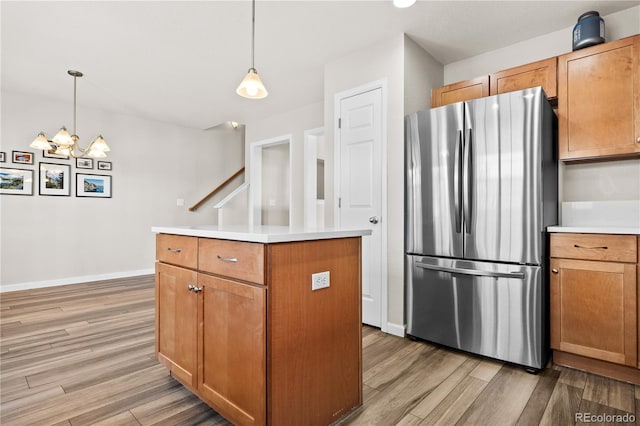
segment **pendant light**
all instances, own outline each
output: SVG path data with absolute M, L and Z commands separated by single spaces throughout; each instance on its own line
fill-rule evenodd
M 70 135 L 65 126 L 62 126 L 51 142 L 48 140 L 44 132 L 41 131 L 30 145 L 32 149 L 51 150 L 55 149 L 55 154 L 77 158 L 87 157 L 98 158 L 103 158 L 107 156 L 106 154 L 110 149 L 101 135 L 94 138 L 87 148 L 81 148 L 78 144 L 79 138 L 76 133 L 76 88 L 77 78 L 82 77 L 83 73 L 79 71 L 68 70 L 68 74 L 74 78 L 73 113 L 73 134 Z
M 237 94 L 243 97 L 251 99 L 261 99 L 266 97 L 268 93 L 258 74 L 258 73 L 254 66 L 254 54 L 255 32 L 255 0 L 252 0 L 252 26 L 251 49 L 251 68 L 249 68 L 248 72 L 236 90 Z

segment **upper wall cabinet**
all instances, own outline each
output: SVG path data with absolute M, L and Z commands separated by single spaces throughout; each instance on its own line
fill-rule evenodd
M 559 157 L 563 160 L 588 159 L 598 157 L 613 157 L 640 154 L 640 36 L 637 35 L 613 42 L 590 47 L 558 57 L 558 93 Z
M 490 94 L 493 95 L 534 87 L 541 85 L 549 100 L 557 97 L 557 57 L 551 58 L 516 67 L 501 71 L 490 75 Z
M 462 101 L 465 101 L 482 97 L 489 95 L 489 76 L 483 76 L 474 79 L 455 83 L 433 89 L 432 92 L 431 106 L 432 108 L 441 106 Z

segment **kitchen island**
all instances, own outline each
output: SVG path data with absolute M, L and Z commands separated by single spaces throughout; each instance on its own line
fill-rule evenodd
M 172 375 L 233 424 L 308 425 L 324 425 L 332 423 L 362 403 L 361 282 L 361 236 L 370 234 L 369 230 L 309 230 L 284 227 L 202 226 L 198 227 L 153 227 L 156 234 L 156 352 L 158 360 L 170 370 Z

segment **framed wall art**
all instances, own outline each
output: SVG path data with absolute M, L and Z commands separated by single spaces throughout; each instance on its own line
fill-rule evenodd
M 99 175 L 80 173 L 76 173 L 76 197 L 83 197 L 111 198 L 112 182 L 112 177 L 107 175 Z
M 40 162 L 39 183 L 39 194 L 41 195 L 70 196 L 70 166 L 67 164 L 57 164 Z
M 95 160 L 88 158 L 77 158 L 76 161 L 76 168 L 83 169 L 93 169 L 93 161 Z
M 33 195 L 33 170 L 29 170 L 10 168 L 0 167 L 0 194 L 25 195 Z
M 32 152 L 16 151 L 12 151 L 12 161 L 13 163 L 22 164 L 34 164 L 34 153 Z
M 100 170 L 107 171 L 111 171 L 112 169 L 112 163 L 107 161 L 97 161 L 97 169 Z
M 6 153 L 4 152 L 0 152 L 0 162 L 6 162 Z
M 56 152 L 57 146 L 56 145 L 52 143 L 53 148 L 49 150 L 43 150 L 43 156 L 47 158 L 53 158 L 69 160 L 69 156 L 62 155 L 54 153 Z

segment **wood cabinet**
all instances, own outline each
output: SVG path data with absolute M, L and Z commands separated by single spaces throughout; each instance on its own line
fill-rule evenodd
M 504 70 L 494 73 L 490 75 L 490 94 L 494 95 L 533 87 L 542 86 L 543 89 L 548 99 L 555 99 L 557 96 L 557 58 L 553 57 L 547 59 Z
M 637 382 L 640 378 L 638 371 L 638 295 L 637 291 L 638 245 L 637 237 L 629 235 L 575 234 L 551 234 L 550 284 L 551 326 L 551 346 L 554 351 L 554 362 L 584 369 L 626 380 Z
M 188 286 L 197 284 L 197 275 L 195 271 L 158 262 L 156 266 L 156 351 L 158 360 L 169 369 L 174 377 L 192 390 L 196 388 L 197 366 L 197 301 L 193 294 L 187 290 Z
M 640 36 L 634 36 L 620 40 L 583 49 L 558 57 L 558 94 L 559 158 L 565 160 L 591 159 L 598 157 L 613 157 L 629 155 L 640 155 Z
M 289 424 L 324 425 L 332 423 L 362 403 L 361 278 L 360 237 L 266 244 L 158 234 L 156 245 L 156 348 L 158 360 L 170 369 L 172 375 L 232 423 L 240 425 Z M 312 291 L 311 274 L 330 271 L 330 287 Z
M 482 97 L 489 95 L 489 76 L 483 76 L 474 79 L 455 83 L 441 87 L 432 89 L 431 107 L 433 108 L 462 101 L 465 101 Z
M 266 424 L 266 289 L 256 286 L 204 274 L 198 274 L 198 284 L 202 289 L 198 299 L 199 325 L 198 341 L 202 345 L 198 357 L 198 393 L 208 402 L 229 420 L 235 424 Z

